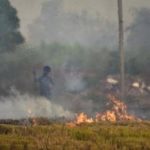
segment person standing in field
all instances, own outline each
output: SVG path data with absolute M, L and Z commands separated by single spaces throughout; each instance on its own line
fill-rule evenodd
M 40 95 L 46 97 L 47 99 L 51 99 L 52 95 L 52 91 L 54 84 L 54 82 L 51 76 L 51 67 L 49 66 L 44 66 L 43 68 L 43 72 L 41 76 L 40 77 L 35 79 L 38 86 L 38 90 Z

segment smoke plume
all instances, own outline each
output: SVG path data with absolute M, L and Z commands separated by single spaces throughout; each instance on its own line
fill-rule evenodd
M 64 108 L 60 106 L 55 104 L 43 97 L 39 97 L 31 96 L 27 94 L 21 94 L 16 90 L 13 87 L 10 92 L 10 95 L 5 97 L 0 97 L 0 119 L 19 119 L 31 117 L 42 117 L 51 118 L 60 117 L 64 117 L 68 118 L 73 116 L 73 113 L 63 109 Z
M 150 60 L 150 50 L 149 52 L 150 46 L 150 41 L 149 43 L 150 35 L 150 28 L 149 30 L 150 24 L 150 9 L 148 8 L 143 8 L 138 10 L 137 9 L 135 18 L 132 24 L 130 25 L 128 29 L 129 33 L 127 40 L 127 54 L 128 60 L 127 65 L 130 72 L 131 73 L 138 74 L 142 74 L 143 76 L 147 76 L 147 73 L 148 75 L 150 71 L 149 67 L 150 63 L 149 58 Z M 149 83 L 149 80 L 148 81 Z
M 30 42 L 32 42 L 36 44 L 41 42 L 43 41 L 47 43 L 51 43 L 55 42 L 71 44 L 78 43 L 82 45 L 88 46 L 95 45 L 103 47 L 104 46 L 114 47 L 115 46 L 117 42 L 117 38 L 116 34 L 117 28 L 114 24 L 114 23 L 109 21 L 109 20 L 104 19 L 98 12 L 93 15 L 91 15 L 88 11 L 84 10 L 79 12 L 66 12 L 64 9 L 64 1 L 62 0 L 50 0 L 52 1 L 45 2 L 43 5 L 40 17 L 31 25 L 29 26 L 30 36 Z
M 143 8 L 139 10 L 138 10 L 136 14 L 136 16 L 133 22 L 128 29 L 130 33 L 127 40 L 128 45 L 130 50 L 149 50 L 150 46 L 150 41 L 149 43 L 150 35 L 150 28 L 149 30 L 150 24 L 150 9 L 148 8 Z
M 117 26 L 111 21 L 107 21 L 98 13 L 92 15 L 87 11 L 73 12 L 75 11 L 68 12 L 63 9 L 63 0 L 51 0 L 43 4 L 41 15 L 33 24 L 29 26 L 30 32 L 30 43 L 20 46 L 16 51 L 7 53 L 7 52 L 0 55 L 0 95 L 1 93 L 0 102 L 0 118 L 12 118 L 17 119 L 26 117 L 30 114 L 35 116 L 52 117 L 69 116 L 82 111 L 91 114 L 104 109 L 106 100 L 103 96 L 104 87 L 101 86 L 100 80 L 104 79 L 109 74 L 118 74 L 119 72 L 118 65 L 119 67 L 119 56 L 118 51 L 111 51 L 115 49 L 117 42 Z M 146 52 L 150 46 L 148 40 L 150 35 L 149 30 L 149 23 L 150 17 L 149 9 L 142 9 L 137 13 L 137 17 L 133 20 L 133 24 L 128 28 L 129 34 L 127 42 L 129 51 L 128 52 L 128 56 L 134 56 L 134 59 L 129 59 L 127 66 L 132 70 L 138 69 L 137 75 L 145 70 L 147 71 L 149 67 L 149 58 L 150 54 Z M 39 93 L 34 82 L 33 69 L 35 69 L 38 77 L 42 75 L 42 69 L 44 65 L 50 65 L 52 69 L 52 74 L 55 84 L 53 94 L 55 100 L 51 102 L 44 98 L 39 96 Z M 15 86 L 20 93 L 16 91 L 10 93 L 11 86 Z M 141 49 L 142 52 L 137 54 L 136 49 Z M 143 49 L 146 51 L 145 55 L 143 57 Z M 128 104 L 131 104 L 131 100 Z M 131 71 L 128 72 L 130 75 Z

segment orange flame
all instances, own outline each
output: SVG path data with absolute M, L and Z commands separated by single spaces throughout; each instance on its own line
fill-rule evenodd
M 102 117 L 106 116 L 107 119 L 105 120 L 111 121 L 110 118 L 113 120 L 115 120 L 111 122 L 118 121 L 137 121 L 141 120 L 136 117 L 132 115 L 129 115 L 127 112 L 127 105 L 122 102 L 123 101 L 118 100 L 115 96 L 109 95 L 108 94 L 108 98 L 113 105 L 110 112 L 109 114 L 108 112 L 109 116 L 107 114 L 107 110 L 106 113 L 103 114 Z M 102 119 L 98 117 L 97 119 Z M 117 119 L 112 119 L 115 118 Z
M 86 123 L 90 123 L 94 122 L 93 118 L 88 118 L 88 117 L 85 113 L 81 113 L 77 115 L 76 119 L 75 123 L 76 121 L 76 124 Z
M 109 109 L 111 110 L 106 110 L 105 112 L 101 113 L 97 113 L 95 118 L 90 118 L 84 113 L 83 112 L 77 115 L 75 120 L 74 123 L 74 124 L 78 125 L 84 123 L 91 123 L 103 121 L 115 122 L 120 121 L 140 121 L 142 120 L 132 115 L 129 115 L 127 112 L 127 107 L 122 101 L 118 100 L 115 96 L 111 95 L 108 95 L 108 98 L 112 105 L 113 106 Z

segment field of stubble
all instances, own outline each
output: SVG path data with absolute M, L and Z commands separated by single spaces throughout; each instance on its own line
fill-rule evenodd
M 144 122 L 142 123 L 117 123 L 113 124 L 109 123 L 87 124 L 83 124 L 75 127 L 70 127 L 65 124 L 56 123 L 52 123 L 48 125 L 42 126 L 43 125 L 26 127 L 24 126 L 4 125 L 0 125 L 0 150 L 150 150 L 150 122 Z

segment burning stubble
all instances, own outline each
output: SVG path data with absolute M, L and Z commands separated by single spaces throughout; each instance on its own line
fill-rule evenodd
M 76 127 L 74 126 L 79 125 L 85 123 L 91 124 L 89 123 L 103 122 L 101 121 L 108 122 L 113 122 L 111 123 L 120 122 L 125 122 L 129 121 L 134 122 L 139 122 L 143 121 L 139 118 L 133 115 L 128 114 L 127 109 L 127 105 L 118 99 L 114 96 L 110 94 L 109 93 L 108 97 L 110 104 L 111 102 L 111 107 L 107 110 L 103 112 L 100 112 L 96 114 L 95 118 L 89 117 L 88 116 L 88 115 L 83 112 L 79 114 L 78 113 L 74 121 L 73 122 L 66 124 L 70 127 Z

